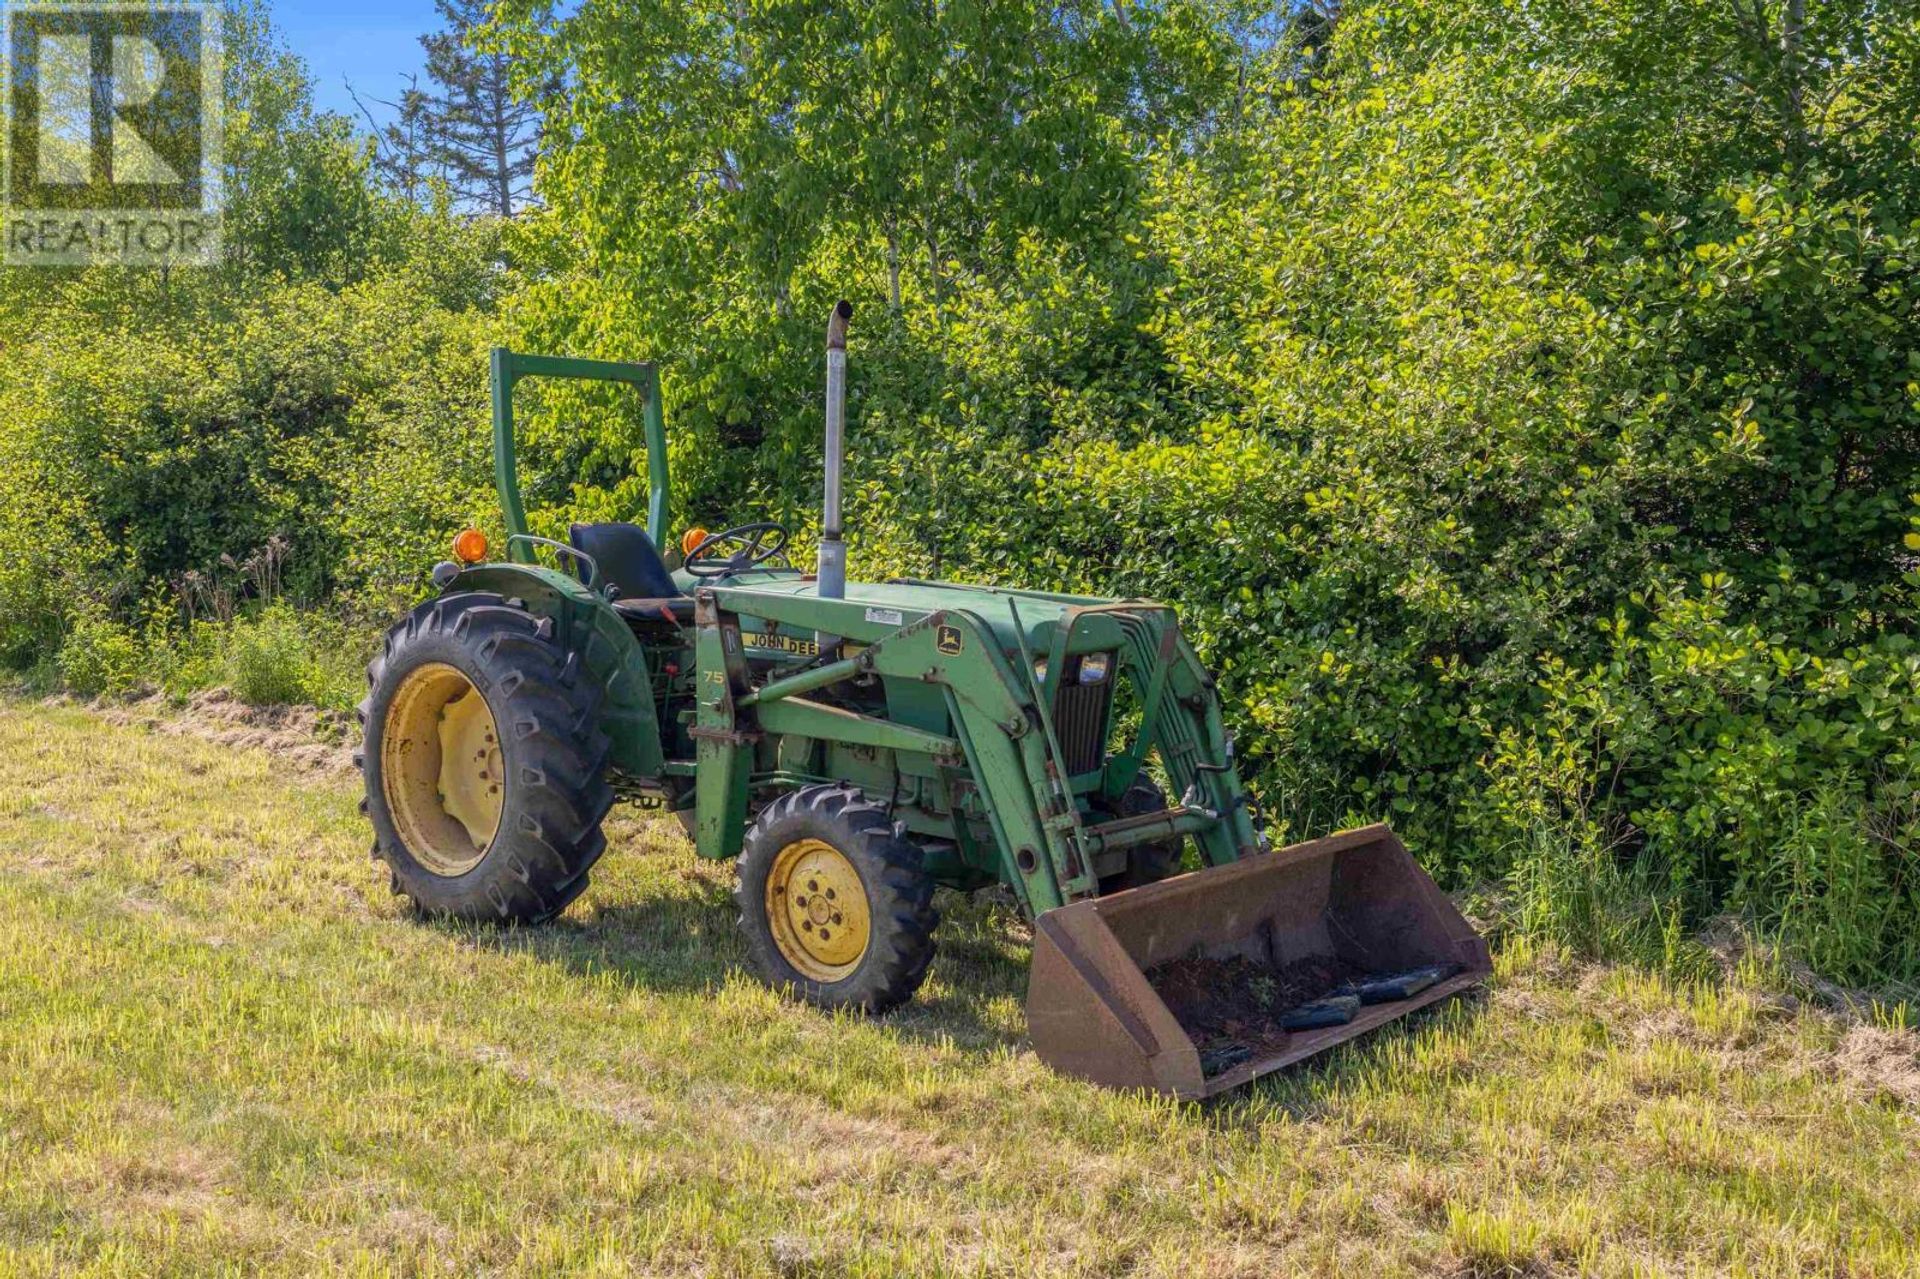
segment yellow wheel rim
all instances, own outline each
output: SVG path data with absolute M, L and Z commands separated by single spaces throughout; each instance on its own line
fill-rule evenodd
M 427 663 L 407 673 L 390 699 L 381 733 L 381 769 L 383 793 L 397 832 L 410 854 L 433 874 L 451 877 L 467 872 L 480 862 L 499 828 L 505 777 L 498 731 L 486 701 L 467 676 L 449 664 Z
M 786 845 L 776 855 L 765 886 L 766 911 L 774 940 L 784 958 L 802 975 L 816 982 L 834 982 L 852 973 L 868 949 L 871 929 L 870 911 L 865 888 L 855 867 L 840 851 L 822 840 L 807 838 Z

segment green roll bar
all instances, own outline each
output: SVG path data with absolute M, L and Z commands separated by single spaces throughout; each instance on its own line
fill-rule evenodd
M 641 391 L 650 487 L 646 530 L 657 547 L 666 545 L 669 499 L 669 469 L 661 394 L 656 367 L 650 363 L 632 363 L 522 354 L 500 346 L 491 350 L 491 390 L 495 479 L 506 529 L 508 559 L 531 564 L 533 558 L 518 481 L 512 402 L 514 388 L 523 377 L 548 377 L 623 383 Z

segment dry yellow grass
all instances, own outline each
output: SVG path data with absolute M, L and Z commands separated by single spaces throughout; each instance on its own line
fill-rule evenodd
M 920 1003 L 886 1020 L 836 1018 L 784 1002 L 740 975 L 724 868 L 698 863 L 675 832 L 622 810 L 594 886 L 563 923 L 540 932 L 479 932 L 418 923 L 403 913 L 367 853 L 352 780 L 285 769 L 271 756 L 108 722 L 83 708 L 0 701 L 0 1274 L 633 1274 L 853 1275 L 1696 1274 L 1920 1275 L 1920 1056 L 1911 1032 L 1848 1027 L 1737 987 L 1678 989 L 1635 970 L 1586 968 L 1511 946 L 1487 997 L 1397 1028 L 1210 1110 L 1112 1094 L 1050 1076 L 1022 1040 L 1023 932 L 1005 913 L 951 901 L 942 955 Z

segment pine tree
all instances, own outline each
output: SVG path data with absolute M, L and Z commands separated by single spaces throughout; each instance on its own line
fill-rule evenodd
M 532 102 L 516 100 L 511 87 L 511 59 L 506 53 L 477 50 L 471 34 L 490 19 L 485 0 L 435 0 L 448 29 L 419 38 L 427 55 L 426 74 L 433 87 L 420 93 L 417 110 L 426 127 L 427 152 L 435 169 L 444 175 L 456 196 L 473 208 L 506 217 L 529 200 L 540 126 L 539 108 Z

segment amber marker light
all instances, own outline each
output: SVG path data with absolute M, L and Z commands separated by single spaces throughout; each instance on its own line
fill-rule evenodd
M 475 564 L 485 560 L 489 547 L 487 538 L 479 529 L 467 528 L 459 533 L 454 540 L 452 550 L 456 559 L 467 564 Z
M 707 530 L 698 526 L 694 526 L 687 529 L 683 535 L 681 543 L 681 548 L 683 555 L 690 555 L 699 544 L 708 538 L 709 534 Z

